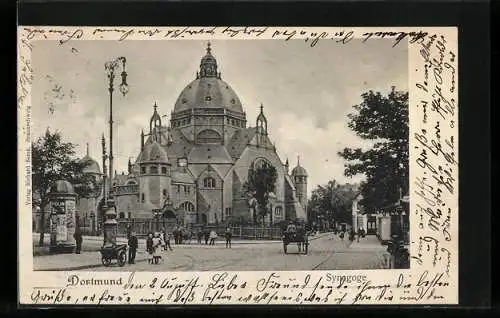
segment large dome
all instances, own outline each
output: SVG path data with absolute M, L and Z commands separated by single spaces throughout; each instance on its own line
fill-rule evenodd
M 234 90 L 225 82 L 221 78 L 221 73 L 217 71 L 217 61 L 211 52 L 210 43 L 208 43 L 206 55 L 201 59 L 200 68 L 195 80 L 188 84 L 183 90 L 177 100 L 174 108 L 174 112 L 179 112 L 190 109 L 197 108 L 225 108 L 232 111 L 243 113 L 243 109 L 240 101 Z
M 243 108 L 239 99 L 235 92 L 227 83 L 220 79 L 215 77 L 202 77 L 204 78 L 197 79 L 188 84 L 181 93 L 176 102 L 174 112 L 178 112 L 189 109 L 196 108 L 219 108 L 223 107 L 229 110 L 242 113 L 243 112 Z

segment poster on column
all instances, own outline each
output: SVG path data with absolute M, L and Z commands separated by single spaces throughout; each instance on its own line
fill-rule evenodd
M 30 218 L 21 218 L 19 233 L 20 250 L 25 251 L 19 261 L 20 300 L 21 304 L 50 305 L 279 305 L 457 304 L 458 300 L 458 181 L 458 35 L 456 27 L 213 27 L 78 27 L 21 25 L 18 29 L 18 107 L 20 152 L 38 155 L 39 151 L 31 151 L 31 143 L 52 155 L 88 162 L 85 172 L 94 175 L 101 174 L 102 132 L 107 132 L 110 107 L 102 107 L 112 101 L 114 112 L 114 200 L 118 211 L 133 202 L 139 214 L 151 217 L 132 220 L 140 251 L 146 251 L 155 209 L 163 208 L 151 202 L 161 202 L 163 190 L 172 187 L 173 212 L 184 230 L 171 233 L 173 252 L 156 263 L 149 260 L 149 253 L 137 253 L 134 264 L 101 263 L 102 233 L 84 237 L 81 254 L 45 255 L 42 247 L 34 245 Z M 58 220 L 58 239 L 67 239 L 66 229 L 74 225 L 75 203 L 67 203 L 66 212 Z M 31 187 L 21 177 L 19 215 L 31 212 Z M 270 196 L 283 207 L 283 219 L 270 221 L 268 207 Z M 41 161 L 34 157 L 33 162 L 19 161 L 19 176 L 29 176 Z M 189 223 L 178 210 L 193 206 L 203 224 Z M 141 130 L 160 132 L 161 138 L 141 135 Z M 64 144 L 66 148 L 46 142 L 47 135 Z M 127 244 L 126 234 L 119 232 L 117 244 Z M 128 170 L 128 157 L 138 167 L 136 173 Z M 186 158 L 186 167 L 177 167 L 178 158 Z M 212 207 L 206 219 L 200 207 Z M 110 152 L 109 137 L 104 137 L 105 148 Z M 169 165 L 172 175 L 160 172 Z M 206 119 L 199 125 L 195 115 Z M 59 149 L 73 149 L 68 155 Z
M 75 201 L 71 200 L 67 200 L 65 203 L 66 213 L 66 217 L 67 227 L 68 229 L 76 227 L 75 226 Z
M 57 222 L 56 229 L 56 243 L 59 244 L 63 244 L 67 242 L 68 237 L 67 218 L 65 214 L 57 214 L 56 217 Z

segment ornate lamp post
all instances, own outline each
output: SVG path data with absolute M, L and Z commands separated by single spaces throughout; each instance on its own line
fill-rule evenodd
M 115 73 L 121 64 L 122 68 L 121 76 L 122 80 L 119 89 L 123 96 L 124 96 L 128 93 L 129 89 L 127 82 L 127 74 L 125 70 L 126 61 L 126 57 L 119 57 L 114 60 L 105 63 L 105 69 L 107 73 L 109 84 L 108 90 L 109 92 L 110 109 L 109 118 L 109 142 L 110 146 L 109 155 L 109 180 L 111 185 L 111 180 L 113 176 L 113 99 L 114 83 Z M 111 191 L 111 186 L 109 190 Z
M 109 82 L 109 86 L 108 86 L 110 106 L 109 121 L 109 142 L 110 148 L 108 157 L 105 152 L 105 141 L 103 135 L 103 163 L 109 158 L 109 171 L 108 178 L 109 186 L 106 190 L 106 183 L 104 180 L 104 200 L 103 209 L 105 220 L 103 223 L 104 237 L 104 245 L 116 245 L 117 228 L 118 223 L 116 219 L 116 215 L 115 204 L 111 197 L 112 193 L 113 163 L 113 97 L 115 73 L 121 65 L 122 69 L 121 75 L 122 81 L 119 87 L 119 89 L 123 96 L 127 95 L 129 88 L 127 82 L 127 74 L 125 70 L 126 61 L 126 57 L 119 57 L 114 60 L 105 63 L 105 69 Z M 103 164 L 103 169 L 104 175 L 106 175 L 105 165 Z

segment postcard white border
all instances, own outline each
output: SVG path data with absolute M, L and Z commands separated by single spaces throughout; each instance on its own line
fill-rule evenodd
M 145 304 L 139 298 L 148 297 L 159 287 L 136 289 L 125 289 L 121 286 L 90 286 L 66 287 L 69 275 L 77 274 L 82 278 L 128 279 L 133 275 L 133 282 L 148 284 L 155 277 L 177 276 L 179 280 L 191 280 L 197 276 L 197 291 L 190 301 L 164 297 L 158 303 L 169 305 L 189 304 L 193 305 L 214 304 L 279 304 L 302 305 L 331 304 L 458 304 L 458 163 L 458 36 L 456 27 L 350 28 L 270 27 L 232 28 L 240 32 L 222 33 L 227 27 L 192 27 L 187 33 L 185 27 L 68 27 L 18 26 L 18 115 L 19 245 L 19 295 L 21 304 L 51 305 L 56 304 L 132 304 Z M 225 292 L 231 299 L 202 300 L 203 294 L 216 272 L 187 272 L 165 273 L 143 272 L 49 272 L 33 271 L 30 163 L 31 82 L 31 55 L 30 42 L 37 40 L 60 40 L 64 46 L 68 41 L 99 40 L 135 40 L 244 39 L 253 40 L 264 39 L 285 40 L 291 38 L 304 40 L 304 45 L 314 46 L 312 42 L 337 40 L 340 45 L 348 45 L 348 38 L 366 38 L 371 34 L 365 45 L 382 37 L 401 41 L 398 45 L 409 45 L 410 139 L 410 232 L 412 244 L 410 250 L 412 255 L 423 254 L 419 259 L 411 258 L 411 270 L 302 271 L 278 272 L 278 281 L 294 278 L 301 283 L 308 279 L 309 285 L 302 289 L 281 289 L 262 291 L 262 279 L 269 278 L 270 272 L 227 272 L 231 276 L 237 273 L 239 281 L 247 283 L 245 288 L 239 288 Z M 445 148 L 445 138 L 454 140 L 454 164 L 451 172 L 442 176 L 453 178 L 453 193 L 441 191 L 439 203 L 451 209 L 447 223 L 447 213 L 432 217 L 436 228 L 428 226 L 431 216 L 427 209 L 429 202 L 424 193 L 420 195 L 415 194 L 422 191 L 422 180 L 428 168 L 418 160 L 422 147 L 427 147 L 414 134 L 421 134 L 423 129 L 430 134 L 426 139 L 429 153 L 426 163 L 444 169 L 449 160 L 438 150 L 432 155 L 433 139 L 430 132 L 439 120 L 443 151 L 450 155 L 451 150 Z M 328 275 L 357 275 L 366 276 L 368 282 L 355 282 L 340 291 L 336 288 L 328 298 L 327 287 L 315 291 L 319 300 L 309 302 L 298 298 L 299 293 L 312 293 L 315 281 L 325 285 Z M 435 88 L 438 84 L 443 97 L 439 103 L 449 111 L 444 120 L 432 109 L 436 96 Z M 250 293 L 253 297 L 269 292 L 267 299 L 245 301 Z M 427 103 L 427 123 L 423 123 L 422 103 Z M 427 90 L 421 88 L 425 75 L 426 63 L 428 71 Z M 112 300 L 102 298 L 104 291 L 115 296 Z M 96 299 L 83 301 L 85 295 L 97 294 Z M 61 296 L 41 298 L 39 293 L 55 294 Z M 436 68 L 440 68 L 441 81 L 437 80 L 434 73 Z M 436 187 L 432 177 L 427 177 L 428 186 Z M 451 98 L 456 108 L 448 110 Z M 423 237 L 425 244 L 430 246 L 429 251 L 421 245 Z M 415 41 L 419 32 L 427 35 Z M 434 34 L 436 39 L 425 49 Z M 438 61 L 442 52 L 444 61 Z M 444 42 L 439 48 L 438 40 Z M 457 71 L 452 75 L 451 68 Z M 422 56 L 428 56 L 428 62 Z

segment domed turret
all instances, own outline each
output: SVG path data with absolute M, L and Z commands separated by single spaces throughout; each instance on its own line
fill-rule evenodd
M 83 173 L 88 174 L 101 175 L 101 170 L 99 165 L 97 161 L 90 157 L 89 152 L 89 147 L 87 142 L 87 146 L 86 155 L 78 162 L 85 165 L 82 170 Z
M 292 171 L 292 176 L 296 189 L 296 193 L 300 203 L 303 207 L 305 210 L 307 203 L 307 179 L 308 175 L 306 170 L 300 164 L 300 160 L 298 156 L 297 161 L 297 165 Z
M 304 167 L 303 168 L 300 164 L 299 157 L 297 161 L 297 165 L 292 171 L 292 176 L 302 177 L 306 177 L 308 176 L 307 172 Z

